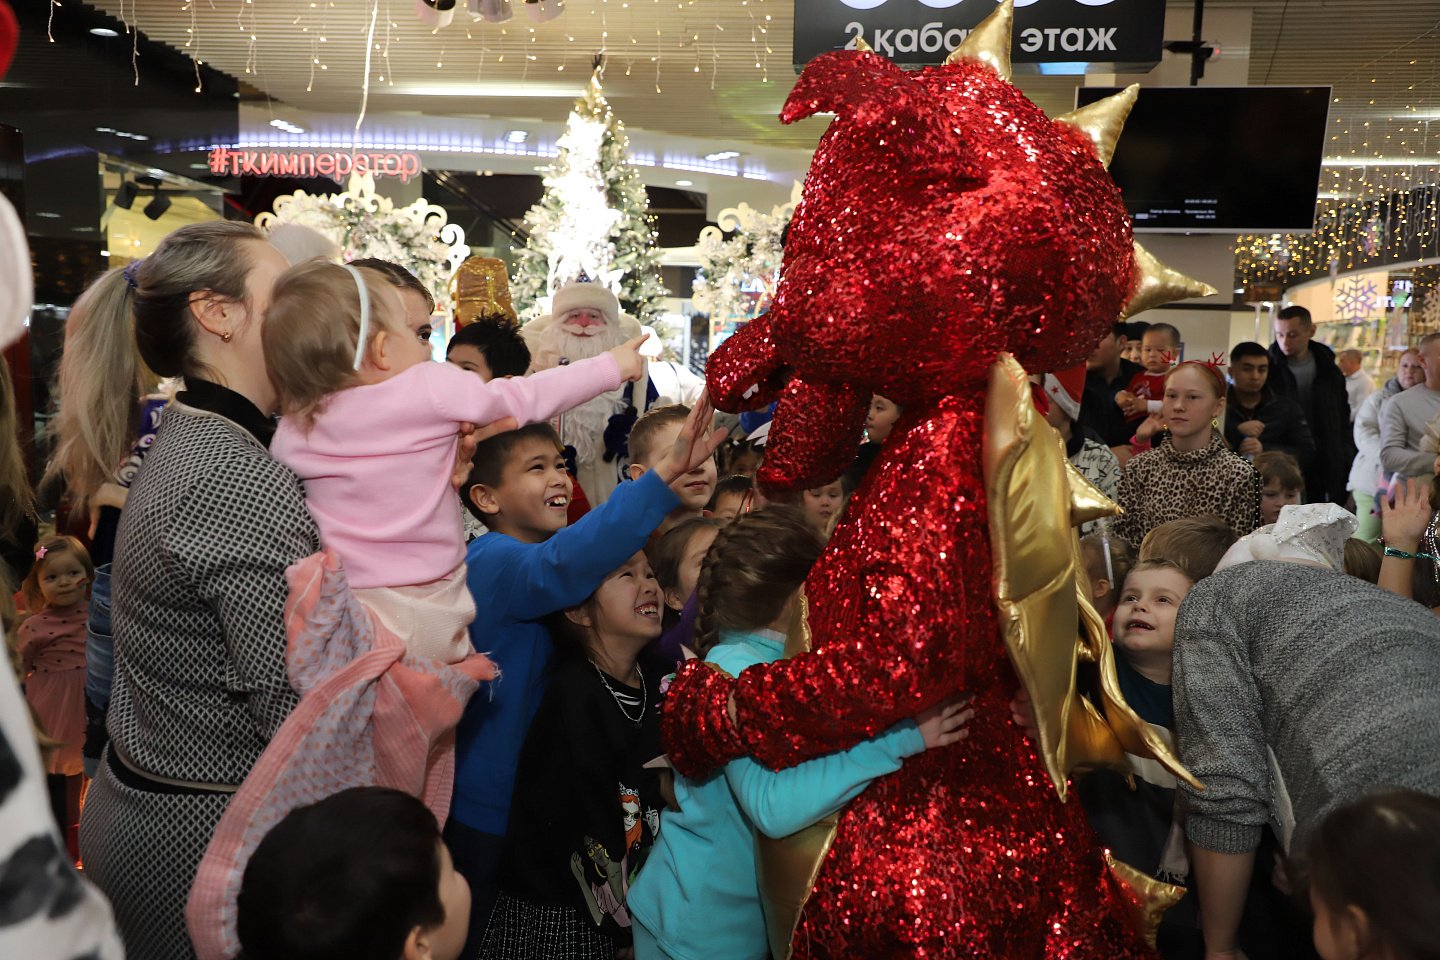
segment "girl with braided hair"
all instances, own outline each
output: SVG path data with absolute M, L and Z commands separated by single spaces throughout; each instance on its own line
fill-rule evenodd
M 777 774 L 746 757 L 729 762 L 721 775 L 698 780 L 677 775 L 674 790 L 679 810 L 665 813 L 662 831 L 628 897 L 637 960 L 687 960 L 715 956 L 745 960 L 765 960 L 770 954 L 756 873 L 753 830 L 777 839 L 794 833 L 841 809 L 876 778 L 897 771 L 905 758 L 964 738 L 971 713 L 959 697 L 929 710 L 843 752 L 815 759 Z M 823 547 L 822 536 L 800 510 L 775 505 L 743 515 L 718 532 L 702 566 L 698 587 L 699 613 L 695 638 L 696 652 L 730 674 L 783 657 L 786 632 L 798 612 L 800 588 Z

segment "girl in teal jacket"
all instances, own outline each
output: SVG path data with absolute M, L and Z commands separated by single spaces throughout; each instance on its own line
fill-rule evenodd
M 785 837 L 841 809 L 875 778 L 898 770 L 904 758 L 963 738 L 969 714 L 957 697 L 848 750 L 775 773 L 746 757 L 734 760 L 718 775 L 699 781 L 677 775 L 674 794 L 680 811 L 664 813 L 659 837 L 627 898 L 634 929 L 635 960 L 765 960 L 770 956 L 756 875 L 753 830 L 771 837 Z M 696 638 L 697 652 L 732 676 L 754 664 L 771 662 L 784 656 L 785 631 L 794 616 L 799 590 L 824 543 L 799 511 L 781 506 L 747 513 L 719 533 L 704 562 L 698 589 L 700 611 Z

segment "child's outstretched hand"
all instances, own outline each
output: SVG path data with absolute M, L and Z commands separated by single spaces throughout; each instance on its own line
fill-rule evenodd
M 972 698 L 967 694 L 962 694 L 945 701 L 917 715 L 915 720 L 924 740 L 927 750 L 952 744 L 967 737 L 969 732 L 966 726 L 975 714 L 969 705 Z
M 644 361 L 640 353 L 640 347 L 649 339 L 649 334 L 644 334 L 608 351 L 614 358 L 619 368 L 623 382 L 635 382 L 640 378 L 644 370 Z
M 709 399 L 708 390 L 703 392 L 684 424 L 672 448 L 655 468 L 668 485 L 672 485 L 713 455 L 728 435 L 725 429 L 712 429 L 714 408 Z
M 1407 552 L 1415 552 L 1433 516 L 1429 499 L 1430 482 L 1423 478 L 1402 479 L 1393 484 L 1389 496 L 1383 487 L 1375 494 L 1380 507 L 1383 538 L 1386 545 Z

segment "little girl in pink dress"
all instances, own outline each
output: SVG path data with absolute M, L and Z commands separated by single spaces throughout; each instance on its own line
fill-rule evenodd
M 74 537 L 58 536 L 42 540 L 35 549 L 35 562 L 21 587 L 27 608 L 34 613 L 17 628 L 17 642 L 26 697 L 46 735 L 59 743 L 48 758 L 47 773 L 57 821 L 71 846 L 78 818 L 83 769 L 82 750 L 85 734 L 85 649 L 90 585 L 95 572 L 87 549 Z

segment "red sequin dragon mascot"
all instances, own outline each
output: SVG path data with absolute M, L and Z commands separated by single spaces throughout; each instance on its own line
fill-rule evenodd
M 1025 371 L 1061 370 L 1082 361 L 1117 318 L 1174 299 L 1213 291 L 1160 265 L 1135 243 L 1121 196 L 1105 169 L 1135 90 L 1052 121 L 1008 82 L 1011 2 L 1006 0 L 942 66 L 907 73 L 866 49 L 821 55 L 806 67 L 782 110 L 785 123 L 827 111 L 836 115 L 816 152 L 790 232 L 775 307 L 731 338 L 711 359 L 708 388 L 721 409 L 754 409 L 778 400 L 760 480 L 774 491 L 798 491 L 831 480 L 851 464 L 871 393 L 892 398 L 906 410 L 808 580 L 806 621 L 794 632 L 791 659 L 746 670 L 737 679 L 695 660 L 680 670 L 667 699 L 663 728 L 672 764 L 699 777 L 745 753 L 776 769 L 848 747 L 961 690 L 973 693 L 976 714 L 967 741 L 911 758 L 899 772 L 875 782 L 836 817 L 782 841 L 761 841 L 759 881 L 776 958 L 1125 958 L 1153 956 L 1141 929 L 1163 892 L 1101 851 L 1077 802 L 1065 802 L 1067 772 L 1086 763 L 1123 766 L 1125 753 L 1154 756 L 1189 778 L 1119 697 L 1104 627 L 1079 594 L 1073 525 L 1116 511 L 1066 464 L 1062 444 L 1032 407 Z M 1007 703 L 1022 684 L 1035 702 L 1039 732 L 1033 745 L 1011 721 Z M 1077 677 L 1089 672 L 1099 695 L 1076 696 Z

